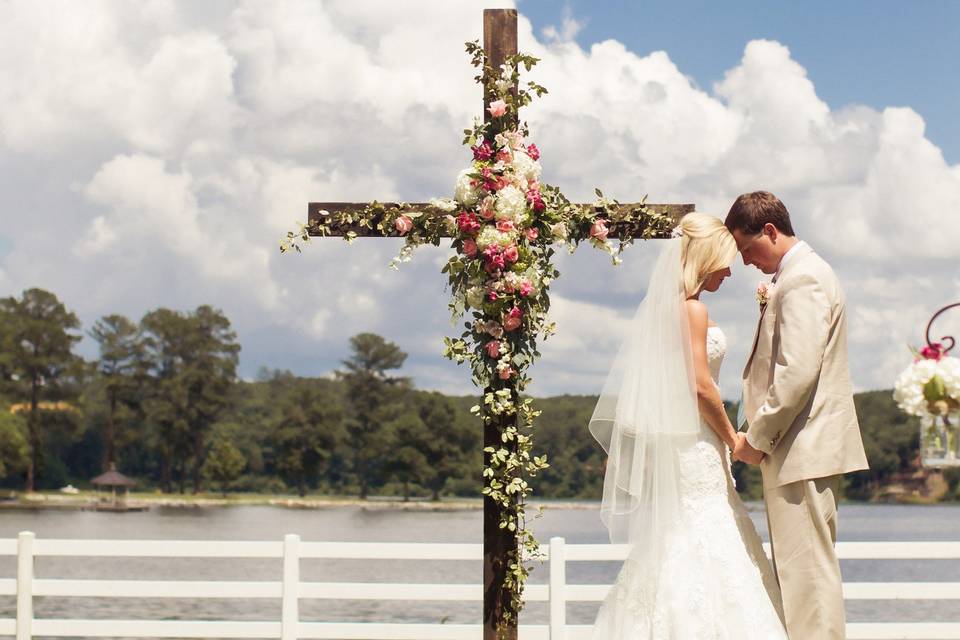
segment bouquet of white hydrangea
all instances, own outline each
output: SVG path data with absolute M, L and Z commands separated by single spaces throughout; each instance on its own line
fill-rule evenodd
M 893 396 L 900 409 L 911 415 L 928 418 L 945 415 L 960 409 L 960 358 L 944 356 L 939 350 L 935 350 L 935 357 L 920 356 L 897 377 Z

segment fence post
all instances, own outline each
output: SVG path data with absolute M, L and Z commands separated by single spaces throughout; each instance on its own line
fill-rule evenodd
M 33 606 L 34 550 L 35 533 L 27 531 L 21 531 L 18 536 L 17 601 L 16 640 L 29 640 L 32 636 Z
M 552 537 L 549 542 L 549 609 L 550 613 L 549 636 L 550 640 L 565 640 L 566 612 L 565 541 L 563 537 Z
M 283 559 L 282 604 L 281 640 L 296 640 L 298 634 L 299 618 L 298 609 L 299 587 L 300 580 L 299 573 L 299 551 L 300 537 L 295 534 L 287 534 L 284 538 Z

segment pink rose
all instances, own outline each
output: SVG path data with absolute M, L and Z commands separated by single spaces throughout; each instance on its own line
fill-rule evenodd
M 509 220 L 498 220 L 496 224 L 497 230 L 502 233 L 506 233 L 510 232 L 514 230 L 514 225 L 513 221 Z
M 472 149 L 475 160 L 489 160 L 493 154 L 493 149 L 488 141 L 485 141 L 481 144 L 470 148 Z
M 498 375 L 501 380 L 508 380 L 516 374 L 513 368 L 508 366 L 508 367 L 499 370 Z
M 540 158 L 540 153 L 538 149 L 535 144 L 532 143 L 526 146 L 526 153 L 531 159 L 535 161 Z
M 462 248 L 463 252 L 468 258 L 472 258 L 476 257 L 478 249 L 475 241 L 471 238 L 468 238 L 463 241 Z
M 932 343 L 920 350 L 921 357 L 925 359 L 931 359 L 936 361 L 940 361 L 943 358 L 944 352 L 942 343 Z
M 545 208 L 545 204 L 538 189 L 536 190 L 531 189 L 527 191 L 526 196 L 528 202 L 535 212 L 542 212 Z
M 504 178 L 495 174 L 489 167 L 484 167 L 481 172 L 483 177 L 483 188 L 489 191 L 496 191 L 505 186 L 502 182 Z
M 595 220 L 590 230 L 590 236 L 597 239 L 602 242 L 606 241 L 609 230 L 607 226 L 607 220 L 600 218 Z
M 514 306 L 505 316 L 503 322 L 503 327 L 505 331 L 512 331 L 520 327 L 522 316 L 522 312 L 518 307 Z
M 511 162 L 512 158 L 510 152 L 505 149 L 501 149 L 496 155 L 496 161 L 501 162 L 507 163 Z
M 520 295 L 526 297 L 530 295 L 533 291 L 533 287 L 530 282 L 525 280 L 521 283 L 519 291 Z
M 487 296 L 490 301 L 496 301 L 499 296 L 496 290 L 492 290 L 488 291 Z
M 535 228 L 530 228 L 526 230 L 526 236 L 529 241 L 537 240 L 538 236 L 538 230 Z
M 510 245 L 504 250 L 503 255 L 506 260 L 512 263 L 516 262 L 519 258 L 518 251 L 516 245 Z
M 504 268 L 505 264 L 504 256 L 499 247 L 495 245 L 490 245 L 484 250 L 483 254 L 486 262 L 485 267 L 488 273 L 492 273 L 496 269 L 500 269 Z
M 500 342 L 497 340 L 491 340 L 485 345 L 485 349 L 489 357 L 494 359 L 499 358 L 500 354 Z
M 395 227 L 400 235 L 404 235 L 412 229 L 413 225 L 411 218 L 405 215 L 401 215 L 396 219 L 395 223 Z
M 505 176 L 501 175 L 497 175 L 488 168 L 484 168 L 483 171 L 484 179 L 483 188 L 489 191 L 498 191 L 509 185 L 510 183 L 509 179 Z
M 505 114 L 508 108 L 507 104 L 502 100 L 496 100 L 489 105 L 488 110 L 492 116 L 496 118 L 501 117 Z
M 495 216 L 495 206 L 496 200 L 494 196 L 487 196 L 481 201 L 479 209 L 480 215 L 484 220 L 492 220 Z
M 475 214 L 468 212 L 462 212 L 457 218 L 457 224 L 461 232 L 468 234 L 474 234 L 480 230 L 481 225 Z

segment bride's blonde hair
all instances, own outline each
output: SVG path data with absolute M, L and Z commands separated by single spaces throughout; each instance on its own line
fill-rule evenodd
M 721 220 L 713 216 L 700 213 L 689 213 L 681 219 L 679 227 L 682 233 L 681 257 L 682 265 L 682 276 L 685 293 L 688 297 L 697 293 L 710 273 L 728 267 L 736 256 L 737 248 L 734 238 Z

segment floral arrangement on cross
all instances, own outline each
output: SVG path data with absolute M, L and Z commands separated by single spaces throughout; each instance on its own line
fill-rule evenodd
M 526 526 L 525 502 L 531 492 L 529 479 L 548 466 L 545 456 L 533 455 L 533 424 L 540 411 L 533 409 L 532 398 L 519 396 L 532 380 L 526 371 L 540 354 L 536 345 L 557 331 L 555 323 L 548 321 L 550 283 L 560 275 L 552 262 L 555 244 L 566 245 L 571 254 L 583 240 L 611 255 L 614 266 L 620 264 L 620 253 L 635 240 L 669 236 L 677 221 L 645 205 L 626 207 L 596 191 L 597 201 L 587 206 L 572 203 L 555 187 L 541 182 L 540 150 L 528 137 L 528 126 L 516 116 L 520 109 L 548 91 L 533 81 L 520 85 L 520 68 L 530 71 L 539 59 L 520 53 L 509 57 L 499 69 L 492 69 L 479 42 L 468 42 L 465 49 L 480 72 L 475 78 L 489 97 L 487 122 L 477 120 L 464 133 L 463 143 L 471 149 L 472 163 L 457 175 L 453 198 L 435 199 L 422 211 L 411 211 L 401 203 L 389 206 L 375 201 L 360 211 L 324 212 L 320 219 L 288 233 L 280 251 L 300 250 L 299 241 L 308 242 L 310 235 L 335 235 L 334 230 L 353 224 L 382 236 L 402 236 L 406 241 L 390 267 L 409 260 L 414 249 L 423 244 L 439 245 L 442 238 L 452 238 L 454 253 L 443 268 L 452 296 L 449 306 L 455 321 L 469 311 L 472 316 L 459 338 L 444 338 L 444 356 L 458 363 L 469 362 L 475 386 L 485 389 L 482 403 L 470 409 L 486 423 L 502 425 L 500 446 L 485 446 L 484 495 L 498 503 L 502 516 L 499 526 L 516 534 L 519 550 L 507 552 L 506 599 L 514 616 L 521 610 L 523 588 L 530 569 L 529 560 L 538 558 L 539 544 Z M 349 243 L 359 235 L 352 230 L 342 235 Z M 609 237 L 613 228 L 618 234 L 616 247 Z

